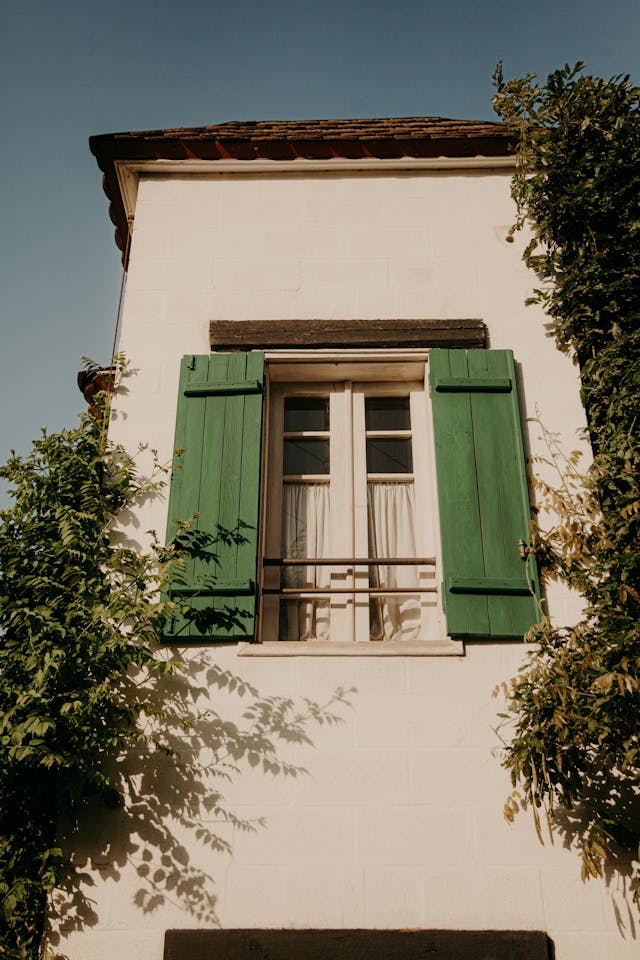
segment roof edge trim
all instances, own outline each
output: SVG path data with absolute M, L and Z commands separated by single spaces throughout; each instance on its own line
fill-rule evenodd
M 140 175 L 165 175 L 170 174 L 208 176 L 215 177 L 225 175 L 241 174 L 245 176 L 264 175 L 292 175 L 310 173 L 332 174 L 337 173 L 359 173 L 400 171 L 410 173 L 414 171 L 515 169 L 516 159 L 514 155 L 508 156 L 440 157 L 418 158 L 350 158 L 276 160 L 258 159 L 249 162 L 241 160 L 219 160 L 215 161 L 194 159 L 174 160 L 114 160 L 114 166 L 126 216 L 134 216 Z

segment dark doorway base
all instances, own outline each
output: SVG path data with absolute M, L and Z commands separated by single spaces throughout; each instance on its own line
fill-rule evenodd
M 553 946 L 546 933 L 538 931 L 378 930 L 288 930 L 275 929 L 185 930 L 175 929 L 166 931 L 164 960 L 553 960 Z

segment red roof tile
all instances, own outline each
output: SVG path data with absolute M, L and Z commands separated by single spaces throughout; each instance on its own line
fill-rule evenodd
M 212 125 L 117 133 L 90 138 L 96 144 L 107 139 L 120 142 L 124 141 L 193 140 L 245 141 L 282 140 L 289 141 L 302 140 L 365 139 L 412 138 L 438 139 L 443 136 L 460 138 L 471 136 L 508 136 L 505 126 L 501 122 L 458 120 L 436 117 L 412 118 L 291 121 L 233 121 Z

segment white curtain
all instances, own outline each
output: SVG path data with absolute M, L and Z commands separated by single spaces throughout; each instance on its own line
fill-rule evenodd
M 311 557 L 323 558 L 329 556 L 329 483 L 283 483 L 283 496 L 282 557 L 299 559 Z M 316 640 L 325 641 L 329 639 L 329 596 L 313 601 L 281 600 L 279 634 L 280 640 Z M 282 583 L 283 587 L 328 587 L 330 583 L 330 568 L 321 566 L 283 567 Z
M 369 557 L 416 557 L 414 490 L 412 482 L 372 481 L 368 483 Z M 411 641 L 418 638 L 420 627 L 420 608 L 419 595 L 402 594 L 372 599 L 370 605 L 370 639 Z M 417 586 L 417 568 L 412 566 L 390 566 L 371 567 L 370 586 L 399 587 Z

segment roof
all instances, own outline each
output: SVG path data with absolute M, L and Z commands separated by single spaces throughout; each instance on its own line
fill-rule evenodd
M 214 161 L 229 160 L 247 162 L 262 160 L 274 161 L 360 159 L 505 157 L 513 151 L 513 136 L 505 125 L 499 122 L 449 119 L 438 117 L 291 121 L 236 121 L 204 126 L 115 133 L 90 137 L 89 146 L 104 174 L 103 185 L 110 202 L 110 216 L 116 228 L 116 243 L 120 249 L 125 250 L 128 226 L 124 203 L 116 170 L 117 161 Z
M 357 140 L 378 139 L 417 139 L 472 138 L 508 135 L 504 123 L 488 121 L 458 120 L 436 117 L 418 117 L 414 118 L 388 118 L 343 120 L 273 121 L 232 121 L 212 125 L 117 133 L 93 137 L 90 142 L 92 146 L 107 140 L 122 142 L 144 141 L 193 140 L 200 141 L 237 141 L 257 143 L 263 141 L 332 140 L 353 139 Z

